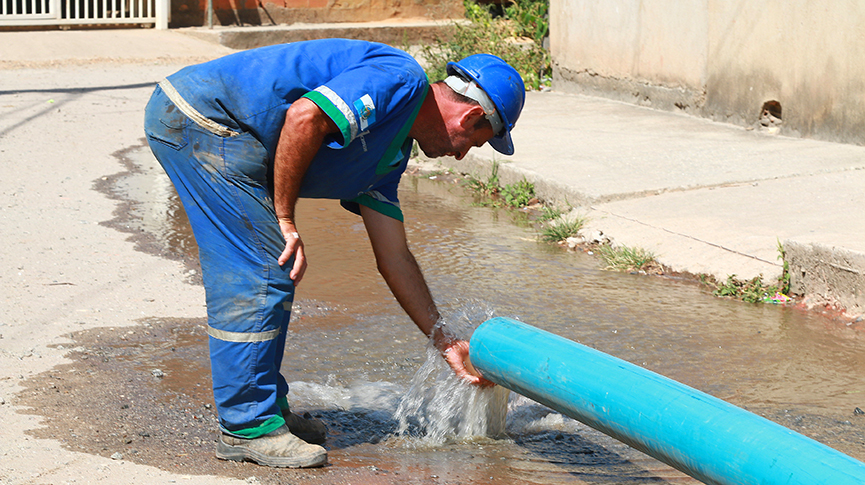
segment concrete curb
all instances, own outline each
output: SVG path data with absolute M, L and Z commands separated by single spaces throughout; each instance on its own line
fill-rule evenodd
M 865 259 L 865 254 L 841 248 L 825 246 L 811 243 L 805 244 L 787 239 L 784 244 L 791 277 L 791 292 L 804 295 L 810 300 L 808 304 L 819 305 L 827 305 L 831 307 L 845 310 L 848 315 L 861 315 L 865 314 Z
M 431 42 L 439 38 L 449 38 L 453 33 L 454 25 L 457 20 L 441 20 L 409 19 L 393 21 L 350 23 L 318 24 L 305 24 L 301 23 L 286 25 L 243 27 L 185 28 L 177 29 L 178 32 L 234 49 L 246 49 L 291 42 L 337 37 L 342 38 L 370 40 L 395 46 L 414 45 Z

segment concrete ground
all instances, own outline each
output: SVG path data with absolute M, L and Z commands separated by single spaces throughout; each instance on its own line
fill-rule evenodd
M 142 111 L 156 81 L 180 67 L 230 53 L 232 49 L 175 31 L 123 30 L 0 32 L 0 157 L 4 170 L 0 183 L 0 288 L 4 302 L 0 334 L 0 483 L 230 483 L 228 479 L 178 475 L 124 461 L 66 451 L 57 441 L 31 439 L 26 431 L 40 425 L 38 416 L 20 414 L 14 399 L 23 380 L 63 364 L 67 334 L 77 329 L 131 326 L 144 317 L 196 318 L 204 315 L 202 288 L 182 282 L 183 265 L 135 251 L 130 236 L 99 224 L 113 218 L 118 204 L 92 189 L 100 179 L 125 170 L 122 150 L 142 144 Z M 590 230 L 602 230 L 614 243 L 651 249 L 670 269 L 726 277 L 778 276 L 781 269 L 776 247 L 779 240 L 787 247 L 797 286 L 817 301 L 838 302 L 853 313 L 862 313 L 865 235 L 865 148 L 776 136 L 672 113 L 660 112 L 595 98 L 551 93 L 528 93 L 526 108 L 514 132 L 517 155 L 502 158 L 484 146 L 464 161 L 442 160 L 441 164 L 483 177 L 493 161 L 500 162 L 499 174 L 505 184 L 525 178 L 535 183 L 540 197 L 575 207 L 590 219 Z

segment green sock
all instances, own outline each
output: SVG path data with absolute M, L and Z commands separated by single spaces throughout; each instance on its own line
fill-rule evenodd
M 286 396 L 282 396 L 284 397 L 281 397 L 276 400 L 276 404 L 279 406 L 282 411 L 286 411 L 290 412 L 290 409 L 288 401 Z

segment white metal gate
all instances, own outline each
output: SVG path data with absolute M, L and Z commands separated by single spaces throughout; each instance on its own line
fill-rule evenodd
M 168 18 L 168 0 L 0 0 L 0 26 L 70 25 L 121 24 L 154 24 L 158 28 L 167 28 Z

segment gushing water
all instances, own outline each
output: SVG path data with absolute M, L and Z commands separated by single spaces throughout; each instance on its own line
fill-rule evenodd
M 421 436 L 429 443 L 436 444 L 482 436 L 494 438 L 504 437 L 509 390 L 498 387 L 480 387 L 467 384 L 455 375 L 434 346 L 428 343 L 426 351 L 427 359 L 413 377 L 408 391 L 402 398 L 394 416 L 399 424 L 399 435 Z M 494 315 L 492 309 L 480 302 L 469 302 L 458 306 L 452 314 L 443 318 L 439 325 L 443 332 L 450 338 L 469 340 L 476 326 Z
M 456 377 L 434 347 L 430 345 L 427 349 L 427 359 L 412 379 L 408 392 L 403 396 L 395 413 L 395 417 L 398 422 L 398 434 L 420 437 L 429 444 L 442 444 L 449 441 L 470 439 L 476 437 L 504 437 L 509 390 L 497 386 L 484 388 L 468 384 Z
M 411 446 L 433 446 L 480 437 L 500 438 L 505 436 L 509 390 L 499 387 L 479 387 L 468 384 L 456 376 L 431 342 L 426 341 L 425 358 L 409 381 L 407 389 L 394 382 L 372 382 L 360 380 L 345 385 L 332 375 L 324 385 L 300 381 L 291 383 L 289 399 L 303 402 L 311 407 L 347 410 L 363 415 L 365 423 L 357 423 L 356 428 L 368 428 L 374 424 L 377 429 L 386 429 Z M 448 337 L 469 340 L 476 326 L 493 316 L 493 310 L 482 301 L 457 302 L 445 315 L 439 325 Z

